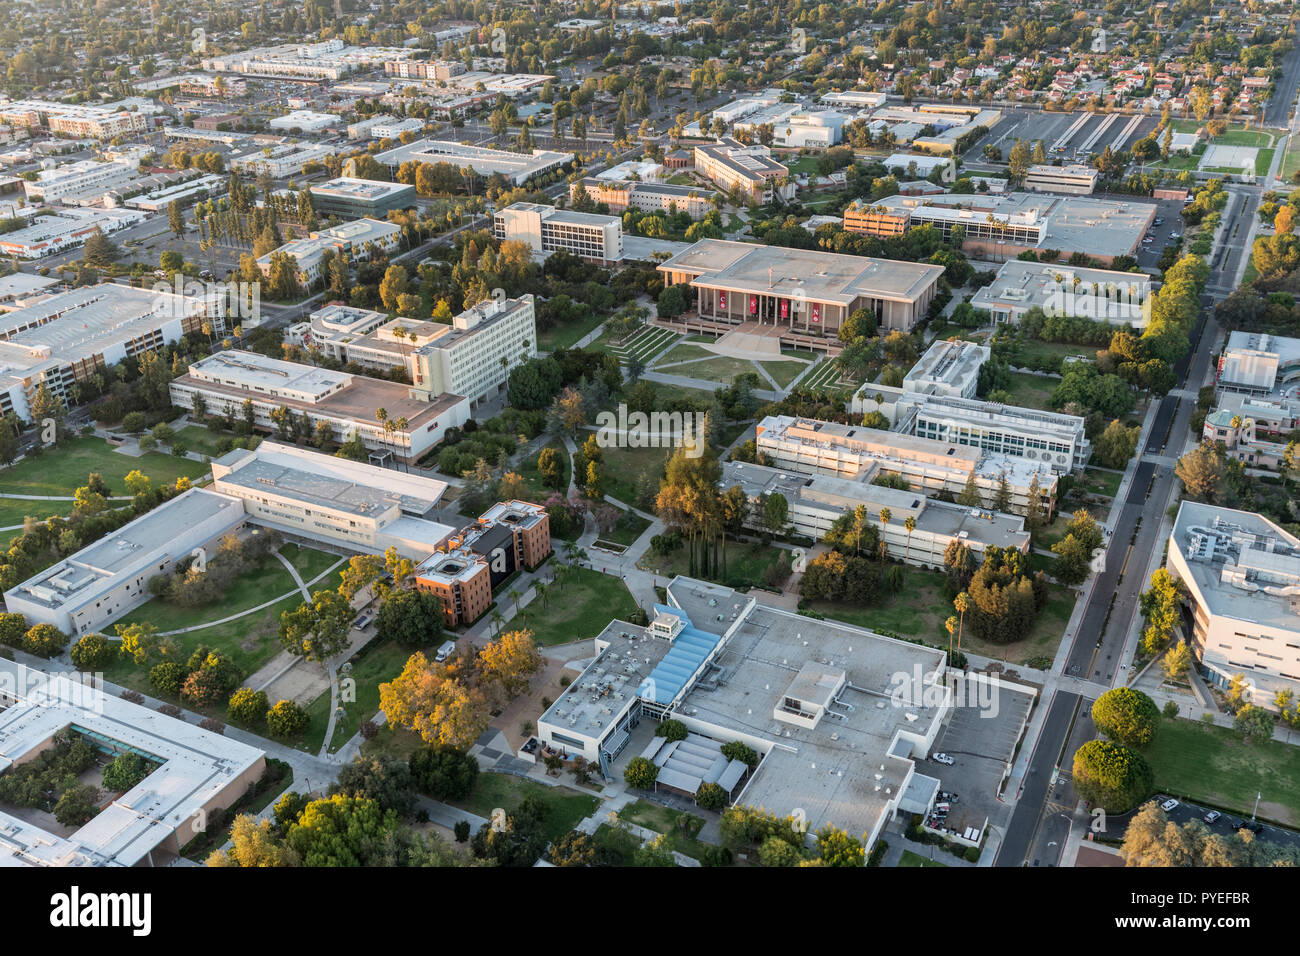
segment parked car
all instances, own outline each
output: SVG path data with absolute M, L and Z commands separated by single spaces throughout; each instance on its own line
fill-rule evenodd
M 1161 809 L 1167 812 L 1171 811 L 1179 806 L 1179 801 L 1171 798 L 1165 801 L 1161 805 Z
M 436 662 L 444 662 L 456 649 L 456 642 L 449 640 L 440 646 L 436 655 Z
M 1164 224 L 1164 218 L 1156 218 L 1153 222 L 1154 225 L 1158 227 Z
M 361 630 L 369 623 L 369 615 L 366 613 L 362 613 L 354 620 L 352 626 L 354 629 Z
M 1150 236 L 1147 236 L 1142 239 L 1142 244 L 1150 244 L 1154 242 L 1154 237 Z
M 953 758 L 945 753 L 937 753 L 932 755 L 932 759 L 936 762 L 945 765 L 952 765 L 956 762 Z
M 1218 810 L 1210 810 L 1203 817 L 1205 823 L 1213 825 L 1222 815 Z

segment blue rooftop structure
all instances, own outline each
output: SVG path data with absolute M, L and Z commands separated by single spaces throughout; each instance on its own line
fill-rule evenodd
M 684 626 L 673 641 L 673 645 L 638 688 L 638 694 L 644 699 L 655 703 L 670 704 L 722 640 L 722 636 L 697 629 L 682 609 L 666 605 L 655 604 L 656 614 L 671 614 L 681 619 Z

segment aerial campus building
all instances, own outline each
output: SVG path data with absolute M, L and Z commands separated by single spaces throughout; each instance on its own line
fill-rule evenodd
M 518 570 L 533 570 L 551 553 L 549 517 L 542 507 L 526 502 L 514 500 L 495 504 L 472 525 L 449 537 L 414 570 L 414 586 L 439 596 L 448 626 L 472 623 L 489 610 L 494 589 Z
M 788 327 L 791 333 L 814 337 L 834 337 L 846 319 L 861 308 L 873 313 L 881 330 L 909 331 L 924 317 L 936 294 L 943 266 L 758 245 L 725 240 L 702 239 L 658 266 L 666 285 L 687 284 L 696 294 L 698 319 L 723 326 L 750 323 Z
M 1069 164 L 1058 166 L 1050 164 L 1034 164 L 1029 167 L 1028 172 L 1022 184 L 1024 190 L 1038 192 L 1050 192 L 1077 195 L 1091 195 L 1095 190 L 1101 174 L 1096 168 L 1083 164 Z
M 989 546 L 1029 553 L 1030 537 L 1022 517 L 936 500 L 916 492 L 877 485 L 870 482 L 818 474 L 810 475 L 752 463 L 726 462 L 719 486 L 724 490 L 739 485 L 753 505 L 747 515 L 755 530 L 761 530 L 762 513 L 757 506 L 767 495 L 780 494 L 788 503 L 788 519 L 795 533 L 819 542 L 837 519 L 864 506 L 872 524 L 881 533 L 889 555 L 916 566 L 943 568 L 944 550 L 955 540 L 970 548 L 978 562 Z M 882 525 L 879 517 L 883 509 L 890 513 L 889 522 Z M 910 532 L 904 525 L 909 516 L 915 523 Z
M 1216 686 L 1226 688 L 1238 673 L 1250 682 L 1250 702 L 1275 709 L 1273 698 L 1277 691 L 1300 693 L 1300 539 L 1258 514 L 1184 500 L 1181 504 L 1169 541 L 1166 563 L 1170 572 L 1183 583 L 1190 627 L 1187 641 L 1199 663 L 1201 673 Z
M 711 190 L 690 186 L 645 181 L 613 180 L 596 177 L 589 177 L 570 184 L 570 197 L 575 200 L 584 194 L 595 202 L 606 204 L 612 213 L 621 213 L 629 209 L 635 209 L 647 213 L 663 212 L 668 213 L 682 212 L 694 220 L 700 220 L 713 210 L 715 193 Z
M 57 735 L 71 732 L 108 757 L 133 752 L 151 763 L 149 774 L 133 788 L 115 797 L 88 822 L 67 835 L 49 830 L 31 814 L 16 815 L 0 811 L 0 867 L 107 867 L 166 866 L 178 857 L 182 848 L 204 829 L 209 816 L 234 804 L 265 772 L 265 754 L 259 749 L 126 700 L 61 674 L 46 674 L 0 658 L 0 773 L 34 758 L 53 744 Z
M 694 152 L 694 168 L 726 193 L 736 188 L 747 202 L 758 204 L 772 202 L 775 198 L 788 199 L 795 194 L 795 186 L 790 181 L 790 169 L 783 164 L 771 158 L 771 150 L 761 145 L 745 145 L 730 137 L 726 137 L 716 143 L 696 145 Z
M 523 241 L 536 253 L 548 253 L 561 250 L 602 265 L 615 265 L 624 258 L 622 223 L 617 216 L 578 212 L 535 203 L 517 202 L 494 213 L 493 222 L 494 236 L 501 241 Z
M 31 623 L 47 623 L 74 637 L 99 630 L 149 599 L 148 579 L 172 569 L 179 560 L 191 556 L 196 549 L 210 550 L 224 536 L 240 529 L 247 519 L 238 499 L 206 489 L 194 488 L 132 521 L 114 533 L 86 547 L 5 592 L 5 604 L 10 612 L 23 614 Z
M 1076 252 L 1104 265 L 1110 265 L 1117 256 L 1133 256 L 1159 208 L 1153 203 L 1013 191 L 1002 195 L 951 194 L 924 196 L 891 196 L 872 202 L 856 200 L 843 210 L 845 231 L 884 237 L 898 235 L 918 226 L 931 225 L 947 239 L 956 227 L 962 228 L 963 250 L 974 258 L 1004 262 L 1026 252 L 1054 251 L 1064 260 Z
M 50 295 L 30 305 L 0 315 L 0 414 L 11 411 L 24 421 L 30 420 L 30 401 L 42 383 L 66 405 L 75 404 L 74 386 L 118 362 L 179 340 L 185 333 L 199 333 L 206 321 L 217 335 L 226 327 L 224 298 L 220 295 L 192 296 L 103 282 Z
M 618 777 L 632 756 L 645 756 L 659 768 L 654 788 L 690 799 L 704 782 L 720 785 L 731 803 L 763 808 L 780 816 L 802 810 L 810 834 L 828 823 L 864 838 L 868 850 L 896 813 L 923 813 L 933 804 L 940 782 L 919 769 L 953 704 L 953 689 L 944 685 L 944 652 L 757 603 L 752 597 L 718 585 L 678 576 L 668 585 L 665 604 L 656 604 L 648 627 L 615 620 L 595 639 L 595 654 L 556 702 L 537 718 L 537 735 L 548 752 L 570 758 L 582 756 L 608 777 Z M 755 768 L 723 755 L 720 747 L 736 740 L 755 750 L 760 759 Z M 672 742 L 654 735 L 654 724 L 669 717 L 686 724 L 687 738 Z
M 401 245 L 402 229 L 397 224 L 371 219 L 360 219 L 311 232 L 307 237 L 292 240 L 257 259 L 257 264 L 264 275 L 269 275 L 274 254 L 292 255 L 297 265 L 296 280 L 306 288 L 324 277 L 321 272 L 322 253 L 328 251 L 349 261 L 374 258 L 378 255 L 391 253 Z
M 1019 457 L 985 452 L 975 447 L 862 426 L 786 416 L 766 416 L 757 426 L 756 448 L 768 456 L 777 468 L 869 482 L 887 476 L 905 481 L 911 491 L 935 498 L 961 495 L 972 476 L 983 508 L 994 501 L 1005 480 L 1011 498 L 1006 511 L 1025 516 L 1036 483 L 1039 512 L 1048 521 L 1054 509 L 1058 477 L 1053 468 Z
M 1122 272 L 1012 259 L 1002 263 L 993 282 L 977 291 L 971 300 L 971 306 L 990 312 L 994 322 L 1017 324 L 1030 309 L 1039 307 L 1046 315 L 1077 317 L 1131 327 L 1136 330 L 1145 329 L 1149 321 L 1154 289 L 1151 278 L 1144 273 Z
M 372 460 L 382 462 L 391 457 L 406 463 L 414 462 L 441 441 L 447 429 L 463 425 L 469 417 L 469 400 L 454 394 L 431 395 L 397 383 L 269 358 L 261 354 L 229 349 L 199 360 L 170 384 L 172 404 L 192 410 L 195 396 L 200 396 L 210 412 L 240 417 L 245 400 L 252 403 L 255 427 L 268 432 L 277 430 L 276 416 L 283 416 L 282 408 L 305 421 L 313 428 L 322 421 L 330 426 L 334 439 L 342 444 L 356 434 L 371 452 Z M 378 409 L 387 410 L 389 428 L 375 416 Z M 391 427 L 402 418 L 406 424 Z
M 416 194 L 415 186 L 411 185 L 344 177 L 339 177 L 309 188 L 313 208 L 321 216 L 337 216 L 346 220 L 363 219 L 384 219 L 390 211 L 405 209 L 415 204 Z
M 461 144 L 453 141 L 423 139 L 376 154 L 375 160 L 393 170 L 408 161 L 431 164 L 448 163 L 473 172 L 486 178 L 499 173 L 513 185 L 520 186 L 535 177 L 562 167 L 574 159 L 574 154 L 535 149 L 528 153 L 519 153 Z
M 1285 452 L 1291 433 L 1300 426 L 1300 340 L 1263 333 L 1232 331 L 1220 358 L 1217 372 L 1215 408 L 1206 416 L 1202 436 L 1205 441 L 1222 442 L 1227 453 L 1249 467 L 1277 468 Z
M 487 299 L 454 317 L 451 324 L 409 319 L 391 319 L 384 313 L 333 304 L 311 314 L 310 321 L 290 328 L 288 337 L 339 360 L 385 371 L 405 367 L 416 389 L 431 394 L 451 393 L 465 396 L 475 405 L 503 390 L 512 368 L 536 355 L 536 329 L 534 299 L 530 293 L 517 299 Z
M 979 368 L 990 356 L 988 347 L 960 340 L 935 341 L 905 377 L 900 387 L 864 383 L 850 402 L 850 411 L 861 414 L 877 411 L 887 417 L 894 431 L 953 444 L 974 447 L 986 452 L 1022 458 L 1042 464 L 1060 475 L 1086 466 L 1092 452 L 1083 417 L 1036 409 L 1006 405 L 975 399 Z

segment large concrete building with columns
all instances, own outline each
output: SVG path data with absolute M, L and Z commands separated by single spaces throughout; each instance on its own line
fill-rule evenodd
M 685 284 L 695 293 L 699 318 L 739 325 L 747 322 L 788 327 L 799 334 L 834 337 L 849 315 L 863 308 L 874 315 L 881 331 L 910 331 L 926 314 L 944 271 L 943 266 L 761 245 L 705 238 L 657 266 L 667 285 Z

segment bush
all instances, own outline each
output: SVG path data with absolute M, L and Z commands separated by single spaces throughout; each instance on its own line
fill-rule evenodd
M 695 795 L 697 805 L 703 809 L 716 811 L 722 809 L 726 802 L 727 796 L 726 792 L 718 783 L 702 783 Z
M 310 722 L 309 716 L 303 708 L 289 700 L 280 700 L 266 713 L 266 720 L 269 732 L 277 738 L 286 739 L 300 735 L 306 730 Z
M 170 717 L 177 719 L 183 718 L 183 711 L 179 706 L 169 703 L 164 703 L 158 708 L 158 712 Z
M 375 737 L 379 731 L 379 727 L 373 720 L 364 720 L 360 726 L 359 731 L 364 740 L 369 740 Z
M 730 866 L 733 860 L 731 851 L 725 847 L 710 845 L 706 845 L 700 855 L 700 861 L 703 867 L 715 867 Z
M 266 693 L 262 691 L 254 691 L 249 688 L 240 688 L 229 697 L 227 712 L 230 719 L 235 722 L 250 725 L 258 724 L 265 719 L 270 706 Z
M 628 764 L 624 772 L 624 780 L 630 786 L 637 789 L 650 789 L 657 779 L 659 768 L 651 761 L 644 757 L 634 757 Z
M 964 856 L 966 860 L 972 863 L 976 863 L 979 861 L 981 854 L 981 848 L 977 846 L 972 847 L 967 847 L 965 850 Z
M 161 694 L 174 697 L 178 695 L 182 684 L 186 679 L 188 674 L 184 666 L 178 662 L 169 660 L 155 665 L 149 672 L 150 684 Z
M 408 763 L 413 783 L 418 790 L 437 800 L 458 799 L 466 796 L 474 789 L 479 771 L 478 762 L 475 758 L 454 747 L 447 745 L 424 746 L 411 754 Z
M 464 843 L 469 839 L 471 828 L 470 823 L 466 820 L 459 820 L 454 825 L 453 830 L 456 841 L 460 843 Z
M 38 624 L 29 629 L 26 633 L 23 640 L 23 649 L 36 656 L 47 658 L 52 658 L 62 652 L 68 645 L 69 637 L 51 624 Z
M 144 700 L 143 695 L 133 690 L 123 690 L 119 698 L 135 704 L 142 704 Z
M 1178 703 L 1175 701 L 1171 700 L 1167 702 L 1162 711 L 1165 717 L 1171 719 L 1178 717 L 1180 710 Z
M 738 760 L 748 765 L 751 770 L 758 765 L 759 759 L 758 753 L 741 741 L 734 741 L 720 746 L 721 754 L 731 760 Z
M 83 636 L 72 646 L 69 652 L 73 664 L 81 670 L 98 670 L 111 662 L 115 655 L 115 647 L 103 634 L 91 633 Z
M 207 717 L 200 721 L 199 726 L 203 729 L 216 734 L 220 735 L 224 734 L 226 726 L 223 722 L 215 718 Z

